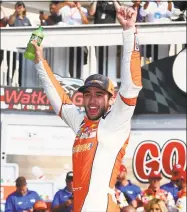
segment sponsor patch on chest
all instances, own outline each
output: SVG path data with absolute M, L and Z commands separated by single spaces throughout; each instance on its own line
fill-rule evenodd
M 88 151 L 93 147 L 93 143 L 88 143 L 84 144 L 79 144 L 73 147 L 73 154 L 76 153 Z

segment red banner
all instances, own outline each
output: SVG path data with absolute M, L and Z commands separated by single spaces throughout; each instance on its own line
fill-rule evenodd
M 43 89 L 35 88 L 24 88 L 8 87 L 4 87 L 2 88 L 1 89 L 1 94 L 0 98 L 1 104 L 1 109 L 4 110 L 14 110 L 33 111 L 53 111 L 49 101 Z M 70 98 L 76 106 L 82 107 L 82 95 L 79 91 L 74 91 L 74 92 Z

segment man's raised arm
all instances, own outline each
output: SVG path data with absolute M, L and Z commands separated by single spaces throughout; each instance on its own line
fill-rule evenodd
M 121 85 L 119 91 L 117 95 L 116 100 L 111 112 L 107 118 L 116 119 L 116 126 L 113 121 L 113 130 L 125 124 L 130 121 L 134 112 L 135 107 L 138 95 L 142 87 L 141 76 L 141 68 L 139 48 L 137 42 L 137 38 L 135 32 L 136 32 L 135 25 L 137 12 L 132 8 L 128 8 L 120 6 L 117 11 L 117 17 L 120 23 L 123 28 L 123 53 L 121 73 Z
M 80 113 L 76 107 L 69 98 L 65 91 L 60 84 L 56 79 L 51 69 L 46 60 L 44 60 L 43 55 L 43 48 L 39 47 L 34 41 L 33 44 L 36 50 L 36 56 L 35 60 L 36 68 L 38 72 L 39 78 L 41 82 L 47 96 L 54 110 L 58 116 L 59 116 L 72 128 L 74 132 L 77 132 L 79 126 L 83 119 L 83 114 Z

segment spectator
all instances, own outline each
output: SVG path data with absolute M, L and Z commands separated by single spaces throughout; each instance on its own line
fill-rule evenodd
M 174 10 L 174 6 L 172 2 L 173 1 L 163 1 L 157 0 L 155 1 L 146 1 L 146 2 L 143 7 L 140 8 L 140 15 L 146 18 L 146 22 L 153 22 L 158 21 L 162 18 L 170 18 Z
M 40 198 L 39 195 L 34 191 L 28 190 L 27 185 L 26 178 L 21 176 L 17 178 L 15 182 L 16 182 L 16 191 L 9 195 L 7 198 L 5 206 L 5 212 L 16 212 L 25 211 L 29 212 L 33 210 L 33 206 L 36 201 L 41 199 Z
M 139 0 L 138 1 L 132 0 L 133 4 L 132 8 L 133 7 L 137 12 L 137 15 L 136 22 L 143 22 L 144 19 L 143 16 L 141 16 L 140 12 L 141 6 L 142 8 L 141 3 L 143 1 Z
M 116 9 L 120 4 L 119 2 L 105 1 L 94 1 L 90 4 L 89 9 L 89 14 L 94 17 L 94 24 L 112 24 L 116 23 Z M 105 72 L 104 67 L 103 61 L 106 61 L 106 65 L 107 63 L 108 57 L 108 53 L 109 49 L 107 48 L 114 48 L 112 47 L 104 47 L 100 46 L 98 49 L 98 55 L 96 55 L 98 58 L 98 70 L 99 74 L 103 74 Z M 106 48 L 106 56 L 104 55 L 105 53 L 104 48 Z M 119 54 L 120 56 L 121 54 L 121 50 L 119 50 Z M 118 60 L 119 58 L 119 56 L 118 55 Z
M 22 26 L 31 26 L 31 22 L 30 21 L 26 16 L 26 8 L 24 2 L 20 1 L 16 2 L 15 6 L 15 10 L 14 14 L 12 14 L 9 18 L 8 22 L 9 26 L 13 27 Z
M 87 20 L 88 13 L 86 8 L 82 7 L 81 6 L 80 2 L 74 2 L 76 1 L 70 2 L 72 1 L 67 1 L 65 6 L 62 7 L 59 11 L 62 17 L 62 22 L 66 25 L 75 25 L 88 24 L 88 18 Z M 79 47 L 76 48 L 76 54 L 74 54 L 74 48 L 72 47 L 70 47 L 69 56 L 69 58 L 73 58 L 77 57 L 76 62 L 78 63 L 76 64 L 77 72 L 76 78 L 80 78 L 81 76 L 82 65 L 88 64 L 87 63 L 88 50 L 87 47 Z M 73 76 L 74 63 L 75 62 L 70 60 L 69 66 L 70 70 L 70 75 Z M 82 58 L 83 57 L 83 64 L 81 64 Z M 82 54 L 82 48 L 83 48 L 83 56 Z
M 182 171 L 182 166 L 180 164 L 176 164 L 173 166 L 171 180 L 169 183 L 165 184 L 160 187 L 161 189 L 166 190 L 166 191 L 171 193 L 175 201 L 176 202 L 178 198 L 178 194 L 177 196 L 179 190 L 177 186 L 177 182 L 176 178 L 180 173 L 181 169 Z
M 135 208 L 133 206 L 129 205 L 127 206 L 126 206 L 120 211 L 123 212 L 136 212 Z
M 62 17 L 62 22 L 66 24 L 67 25 L 75 25 L 88 24 L 87 13 L 87 9 L 83 7 L 81 7 L 81 3 L 79 1 L 75 1 L 71 2 L 72 1 L 67 1 L 65 6 L 62 7 L 59 11 L 59 13 Z
M 52 212 L 72 212 L 73 208 L 73 176 L 73 172 L 71 171 L 67 173 L 66 178 L 66 187 L 64 189 L 60 190 L 55 194 L 52 204 Z
M 125 166 L 123 165 L 121 165 L 120 168 L 120 172 L 118 176 L 116 185 L 115 187 L 123 193 L 128 203 L 128 204 L 132 204 L 133 207 L 137 207 L 137 203 L 136 200 L 137 196 L 141 194 L 141 190 L 137 185 L 133 184 L 132 184 L 130 180 L 127 180 L 127 170 Z
M 157 0 L 155 1 L 146 1 L 146 2 L 143 7 L 141 7 L 139 12 L 142 17 L 145 17 L 146 22 L 157 22 L 161 20 L 161 18 L 170 18 L 173 12 L 174 8 L 174 6 L 172 2 L 170 1 L 162 2 L 164 1 Z M 146 62 L 147 64 L 151 62 L 152 60 L 157 60 L 158 58 L 158 45 L 154 45 L 153 50 L 154 54 L 154 58 L 153 59 L 152 56 L 152 47 L 151 45 L 147 45 L 146 48 Z
M 41 25 L 56 25 L 61 22 L 62 22 L 62 17 L 63 16 L 59 15 L 59 5 L 58 7 L 59 2 L 51 2 L 49 5 L 50 15 L 43 14 L 45 13 L 42 11 L 40 11 L 40 15 L 39 18 L 41 22 Z
M 0 27 L 6 27 L 8 23 L 8 18 L 5 13 L 4 8 L 2 6 L 2 2 L 0 2 Z
M 41 200 L 37 200 L 39 201 L 36 201 L 33 207 L 33 212 L 46 212 L 48 208 L 47 209 L 47 204 L 43 201 Z
M 187 192 L 186 188 L 187 190 L 186 177 L 186 171 L 181 170 L 179 174 L 177 175 L 175 179 L 176 179 L 178 187 L 179 187 L 178 197 L 180 198 L 185 197 L 187 197 Z
M 155 212 L 153 211 L 160 212 L 168 212 L 168 210 L 166 206 L 164 201 L 156 198 L 153 199 L 148 202 L 148 203 L 145 207 L 145 212 Z
M 155 198 L 157 198 L 164 201 L 168 208 L 173 207 L 175 204 L 174 200 L 171 194 L 164 190 L 160 189 L 160 181 L 162 178 L 161 174 L 159 172 L 155 171 L 152 171 L 148 177 L 150 185 L 149 185 L 148 189 L 144 190 L 141 195 L 140 201 L 141 205 L 145 206 L 149 201 Z
M 90 5 L 89 10 L 89 14 L 92 16 L 94 16 L 94 24 L 105 24 L 116 23 L 116 6 L 114 2 L 110 1 L 93 1 Z M 118 4 L 120 5 L 119 1 Z

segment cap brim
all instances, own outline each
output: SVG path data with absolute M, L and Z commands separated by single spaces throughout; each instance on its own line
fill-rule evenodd
M 109 92 L 100 85 L 98 84 L 92 84 L 94 85 L 83 86 L 79 87 L 78 90 L 79 92 L 84 93 L 87 88 L 91 87 L 95 87 L 107 92 Z

